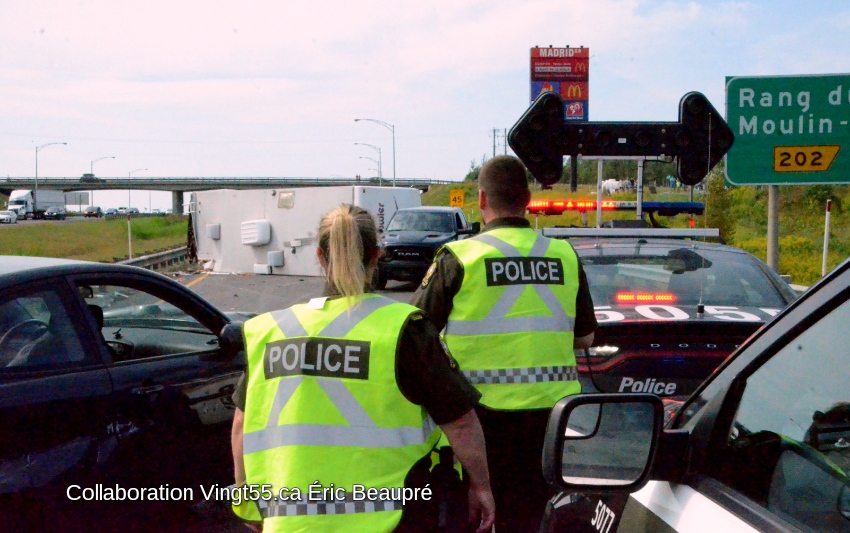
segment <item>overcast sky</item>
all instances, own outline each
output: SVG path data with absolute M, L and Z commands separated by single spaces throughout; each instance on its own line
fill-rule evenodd
M 472 161 L 493 154 L 492 128 L 510 128 L 529 105 L 529 49 L 533 46 L 584 46 L 590 49 L 590 120 L 676 120 L 679 98 L 693 89 L 704 93 L 725 115 L 725 75 L 850 73 L 850 2 L 823 1 L 679 2 L 596 0 L 498 0 L 314 2 L 130 1 L 0 1 L 0 176 L 33 176 L 36 145 L 67 141 L 67 146 L 50 146 L 39 153 L 39 176 L 75 177 L 89 171 L 92 159 L 115 155 L 93 166 L 99 177 L 119 177 L 141 168 L 134 176 L 208 176 L 319 177 L 373 175 L 375 151 L 354 142 L 380 146 L 385 177 L 392 176 L 392 133 L 375 123 L 354 122 L 355 118 L 374 118 L 396 125 L 396 173 L 401 178 L 462 179 Z M 99 193 L 97 202 L 106 207 L 126 204 L 126 193 Z M 168 193 L 153 193 L 153 208 L 171 206 Z M 148 193 L 134 191 L 134 202 L 147 207 Z

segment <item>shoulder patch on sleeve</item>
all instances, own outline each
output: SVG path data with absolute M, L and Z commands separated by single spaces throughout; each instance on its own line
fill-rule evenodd
M 430 266 L 425 275 L 421 283 L 421 288 L 426 288 L 433 274 L 436 270 L 437 266 L 436 262 L 433 262 Z

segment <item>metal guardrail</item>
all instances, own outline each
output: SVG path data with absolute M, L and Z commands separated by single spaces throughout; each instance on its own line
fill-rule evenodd
M 156 270 L 179 263 L 186 260 L 188 256 L 187 245 L 182 247 L 166 251 L 117 262 L 120 264 L 140 267 L 151 270 Z

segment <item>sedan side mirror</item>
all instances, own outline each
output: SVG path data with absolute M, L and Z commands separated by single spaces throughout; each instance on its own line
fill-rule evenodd
M 567 491 L 590 492 L 634 492 L 646 484 L 651 470 L 662 431 L 663 411 L 662 401 L 656 396 L 648 394 L 588 394 L 564 398 L 556 404 L 550 415 L 544 444 L 543 459 L 544 476 L 549 483 Z
M 218 336 L 218 341 L 221 358 L 225 360 L 229 360 L 235 358 L 240 352 L 244 350 L 244 343 L 242 331 L 242 322 L 231 322 L 223 327 Z

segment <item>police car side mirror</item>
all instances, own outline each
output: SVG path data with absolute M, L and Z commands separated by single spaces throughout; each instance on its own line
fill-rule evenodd
M 648 481 L 662 432 L 663 404 L 658 396 L 647 394 L 589 394 L 567 397 L 558 402 L 550 414 L 543 452 L 543 474 L 549 483 L 569 492 L 633 492 L 643 487 Z

